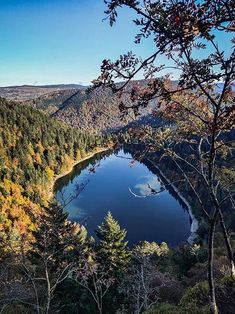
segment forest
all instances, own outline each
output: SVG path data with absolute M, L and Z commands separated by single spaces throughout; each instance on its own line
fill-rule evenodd
M 88 135 L 82 133 L 46 116 L 42 113 L 29 107 L 18 104 L 12 101 L 7 101 L 1 98 L 0 101 L 0 123 L 1 127 L 0 146 L 1 155 L 0 160 L 0 197 L 1 215 L 0 226 L 1 236 L 4 240 L 1 244 L 11 247 L 18 243 L 22 238 L 27 238 L 31 236 L 31 232 L 35 227 L 35 221 L 40 213 L 40 207 L 47 204 L 51 196 L 56 175 L 63 173 L 72 167 L 74 161 L 78 161 L 83 158 L 88 154 L 108 143 L 108 139 L 105 139 L 100 136 Z
M 235 152 L 235 95 L 234 91 L 235 73 L 235 0 L 191 1 L 105 0 L 105 18 L 113 27 L 118 22 L 120 11 L 130 10 L 135 16 L 133 20 L 135 30 L 134 43 L 140 45 L 149 40 L 155 45 L 152 54 L 138 57 L 131 51 L 123 54 L 113 61 L 108 57 L 102 61 L 99 75 L 88 89 L 74 84 L 42 86 L 37 88 L 24 86 L 25 94 L 19 96 L 20 87 L 12 87 L 13 94 L 9 95 L 11 88 L 3 88 L 2 92 L 8 99 L 0 97 L 0 312 L 8 314 L 19 313 L 47 314 L 51 313 L 158 314 L 233 314 L 235 307 L 235 264 L 234 255 L 235 215 Z M 67 210 L 54 199 L 53 188 L 56 179 L 72 170 L 76 163 L 97 152 L 113 149 L 119 145 L 126 145 L 133 153 L 132 165 L 137 160 L 161 171 L 170 183 L 163 182 L 155 189 L 149 184 L 150 196 L 158 195 L 166 190 L 169 185 L 175 187 L 191 205 L 193 213 L 199 224 L 193 243 L 185 243 L 173 248 L 164 242 L 160 243 L 143 241 L 130 247 L 127 240 L 128 231 L 122 228 L 110 211 L 96 229 L 96 237 L 91 237 L 82 223 L 70 221 Z M 83 190 L 83 186 L 78 186 L 77 195 Z M 176 80 L 169 70 L 177 73 Z M 97 170 L 95 164 L 91 171 Z M 16 102 L 8 98 L 20 100 Z
M 138 243 L 130 249 L 126 240 L 126 231 L 122 229 L 111 213 L 106 216 L 102 224 L 96 228 L 97 240 L 88 236 L 84 226 L 68 221 L 68 215 L 61 205 L 50 199 L 51 189 L 55 176 L 71 168 L 75 160 L 79 160 L 102 147 L 111 147 L 116 143 L 128 145 L 128 150 L 133 149 L 133 154 L 138 161 L 148 158 L 158 164 L 164 150 L 149 149 L 148 140 L 156 136 L 156 128 L 148 127 L 149 136 L 143 140 L 140 134 L 144 132 L 146 127 L 142 128 L 138 125 L 110 137 L 87 135 L 47 116 L 43 113 L 32 108 L 14 102 L 1 99 L 1 188 L 1 254 L 0 267 L 1 283 L 0 304 L 2 313 L 160 313 L 211 313 L 208 305 L 207 262 L 208 258 L 207 243 L 208 225 L 200 210 L 200 205 L 189 187 L 179 181 L 178 187 L 194 206 L 194 212 L 201 221 L 197 240 L 194 245 L 183 244 L 175 248 L 168 247 L 167 243 L 145 242 Z M 216 283 L 216 297 L 220 313 L 233 313 L 234 306 L 234 283 L 230 276 L 229 261 L 224 244 L 222 229 L 218 228 L 215 235 L 214 252 L 214 272 Z M 162 171 L 173 181 L 179 176 L 179 171 L 168 156 L 165 161 L 160 163 Z M 226 211 L 225 220 L 230 230 L 234 230 L 233 216 L 231 212 Z M 182 155 L 189 152 L 185 142 L 173 148 Z M 201 196 L 206 198 L 205 189 L 201 190 L 195 185 Z M 227 159 L 227 169 L 231 168 L 232 162 Z M 234 138 L 232 133 L 227 135 L 227 140 Z M 185 172 L 190 173 L 189 169 L 185 168 Z

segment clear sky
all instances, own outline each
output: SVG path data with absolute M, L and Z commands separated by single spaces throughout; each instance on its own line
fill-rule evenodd
M 129 11 L 122 10 L 117 23 L 111 28 L 108 21 L 101 21 L 105 17 L 103 0 L 0 0 L 0 36 L 1 40 L 0 51 L 0 86 L 30 84 L 72 83 L 89 84 L 92 79 L 96 78 L 99 73 L 101 61 L 105 58 L 116 59 L 120 54 L 131 50 L 140 55 L 146 56 L 152 52 L 153 47 L 150 42 L 143 46 L 135 45 L 133 41 L 135 32 Z
M 134 44 L 134 36 L 137 30 L 132 21 L 133 17 L 128 9 L 121 9 L 117 23 L 111 28 L 107 20 L 103 22 L 105 6 L 102 0 L 0 0 L 0 86 L 31 84 L 40 85 L 44 84 L 75 83 L 86 85 L 98 76 L 102 59 L 109 58 L 114 60 L 121 54 L 131 50 L 139 56 L 145 57 L 150 55 L 154 50 L 153 42 L 149 40 L 140 45 Z M 221 33 L 219 38 L 226 51 L 228 38 Z M 167 60 L 162 57 L 157 61 L 161 64 Z

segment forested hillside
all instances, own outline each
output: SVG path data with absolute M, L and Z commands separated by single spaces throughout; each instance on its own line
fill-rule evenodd
M 104 144 L 104 140 L 100 137 L 84 134 L 61 123 L 32 108 L 17 104 L 17 103 L 0 99 L 0 197 L 0 205 L 1 209 L 0 224 L 0 230 L 8 240 L 8 236 L 15 240 L 20 235 L 28 235 L 28 231 L 33 230 L 34 225 L 31 219 L 31 215 L 40 211 L 39 205 L 46 204 L 49 196 L 49 191 L 55 175 L 70 169 L 74 160 L 78 160 L 84 157 L 87 153 Z
M 124 94 L 120 99 L 118 95 L 114 95 L 109 89 L 101 88 L 87 93 L 87 88 L 77 87 L 76 84 L 73 88 L 65 85 L 59 85 L 58 87 L 48 86 L 48 88 L 42 87 L 41 88 L 33 87 L 1 88 L 0 89 L 0 96 L 10 99 L 19 99 L 24 104 L 40 110 L 57 119 L 64 122 L 70 126 L 84 131 L 88 131 L 96 134 L 101 133 L 107 134 L 107 133 L 117 131 L 133 122 L 142 124 L 143 122 L 142 118 L 151 112 L 151 108 L 144 108 L 140 110 L 138 119 L 131 110 L 127 115 L 122 117 L 118 105 L 121 99 L 127 103 L 131 101 L 128 96 Z M 139 82 L 138 81 L 134 84 L 144 84 L 145 81 Z
M 136 120 L 135 115 L 131 111 L 125 116 L 121 117 L 121 113 L 118 106 L 120 100 L 118 96 L 113 94 L 109 89 L 100 88 L 100 89 L 95 90 L 88 94 L 84 91 L 79 92 L 65 102 L 63 107 L 54 114 L 53 116 L 60 120 L 61 120 L 74 127 L 80 128 L 83 130 L 95 132 L 95 133 L 100 132 L 104 133 L 113 132 L 119 130 L 123 127 Z M 140 111 L 140 117 L 152 111 L 144 109 Z M 129 101 L 128 97 L 122 96 L 127 103 Z

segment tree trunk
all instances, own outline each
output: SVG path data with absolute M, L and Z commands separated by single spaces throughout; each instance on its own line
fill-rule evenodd
M 48 314 L 49 312 L 50 307 L 51 295 L 51 289 L 50 280 L 48 272 L 47 263 L 45 265 L 45 271 L 47 286 L 47 300 L 45 313 Z
M 219 210 L 219 217 L 220 223 L 224 237 L 225 242 L 227 251 L 228 252 L 228 256 L 230 265 L 231 277 L 234 281 L 235 279 L 235 267 L 234 262 L 233 253 L 231 245 L 225 224 L 224 220 L 223 215 L 220 209 Z
M 47 297 L 46 311 L 44 312 L 47 314 L 49 313 L 50 305 L 50 298 L 51 298 L 49 294 Z
M 102 314 L 103 310 L 102 312 L 102 304 L 98 304 L 98 309 L 100 314 Z
M 210 309 L 212 314 L 219 314 L 216 302 L 215 291 L 214 279 L 213 268 L 213 251 L 214 251 L 213 247 L 214 243 L 214 239 L 215 227 L 217 219 L 217 215 L 215 215 L 211 223 L 209 234 L 208 245 L 208 277 L 209 293 L 209 297 Z

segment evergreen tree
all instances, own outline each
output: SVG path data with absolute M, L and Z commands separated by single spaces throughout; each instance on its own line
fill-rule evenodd
M 33 284 L 34 288 L 36 287 L 39 296 L 36 303 L 45 309 L 45 313 L 48 313 L 51 309 L 51 302 L 55 295 L 58 287 L 69 278 L 78 264 L 84 247 L 84 229 L 78 228 L 67 220 L 68 214 L 64 212 L 62 207 L 55 202 L 52 202 L 44 211 L 39 227 L 33 234 L 35 239 L 28 257 L 31 262 L 33 267 L 27 266 L 28 277 L 29 277 Z
M 105 218 L 104 222 L 99 226 L 96 232 L 100 242 L 97 253 L 97 257 L 101 264 L 104 264 L 106 271 L 110 273 L 119 273 L 123 271 L 127 265 L 127 263 L 129 260 L 129 252 L 127 248 L 127 242 L 124 241 L 126 234 L 125 229 L 121 229 L 118 223 L 112 216 L 111 212 L 109 212 Z
M 48 258 L 50 255 L 49 262 L 56 267 L 59 262 L 60 258 L 65 258 L 66 251 L 68 250 L 70 244 L 75 240 L 71 238 L 72 230 L 73 226 L 67 221 L 68 214 L 64 212 L 61 206 L 55 202 L 51 202 L 48 207 L 44 208 L 44 214 L 42 215 L 39 227 L 33 234 L 35 239 L 33 246 L 33 250 L 31 253 L 32 259 Z

